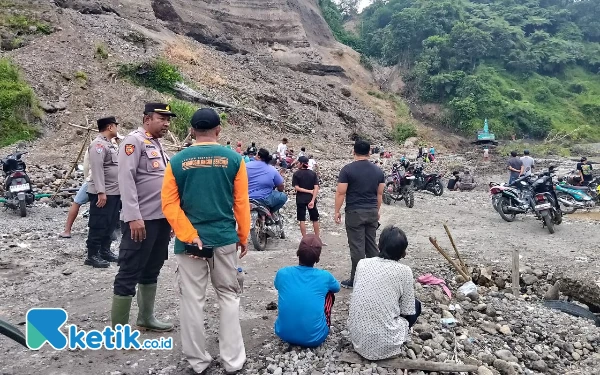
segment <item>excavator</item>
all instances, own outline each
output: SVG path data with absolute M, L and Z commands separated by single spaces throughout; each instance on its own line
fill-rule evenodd
M 484 125 L 483 130 L 478 131 L 477 136 L 477 140 L 471 143 L 473 143 L 479 145 L 488 144 L 492 144 L 497 145 L 498 143 L 496 140 L 495 135 L 489 131 L 489 127 L 487 117 L 484 122 Z

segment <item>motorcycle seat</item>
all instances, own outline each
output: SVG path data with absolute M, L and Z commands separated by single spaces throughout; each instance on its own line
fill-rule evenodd
M 561 185 L 565 188 L 570 189 L 586 191 L 591 189 L 590 188 L 585 186 L 581 186 L 565 185 Z

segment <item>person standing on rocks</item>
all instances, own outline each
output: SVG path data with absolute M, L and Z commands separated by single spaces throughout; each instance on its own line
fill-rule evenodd
M 181 300 L 180 314 L 182 351 L 195 372 L 201 373 L 209 367 L 213 360 L 206 346 L 204 310 L 207 284 L 210 277 L 220 307 L 219 344 L 220 355 L 225 371 L 229 373 L 241 370 L 246 360 L 245 348 L 239 318 L 239 307 L 241 287 L 238 281 L 237 250 L 240 250 L 239 259 L 247 255 L 247 242 L 250 229 L 250 207 L 248 191 L 248 179 L 245 163 L 239 154 L 219 146 L 217 142 L 221 129 L 219 116 L 213 109 L 203 108 L 196 111 L 191 119 L 191 126 L 195 136 L 195 144 L 175 155 L 166 169 L 161 195 L 163 212 L 173 228 L 176 236 L 174 251 L 177 262 L 176 282 Z M 210 257 L 202 258 L 186 253 L 190 246 L 200 250 L 210 251 Z
M 161 189 L 168 158 L 159 140 L 167 134 L 171 118 L 176 116 L 170 109 L 169 105 L 161 103 L 146 103 L 144 111 L 143 126 L 132 132 L 121 143 L 118 160 L 119 164 L 118 178 L 122 201 L 121 226 L 123 235 L 121 241 L 118 261 L 119 269 L 114 281 L 114 292 L 111 313 L 112 326 L 128 324 L 131 304 L 138 285 L 137 300 L 139 311 L 136 326 L 140 329 L 160 332 L 173 330 L 173 324 L 159 321 L 154 314 L 154 307 L 157 288 L 157 280 L 161 269 L 168 256 L 168 247 L 171 237 L 171 228 L 162 211 L 161 202 Z
M 319 190 L 319 180 L 316 173 L 308 168 L 309 159 L 305 156 L 298 157 L 299 169 L 293 175 L 292 180 L 292 184 L 295 188 L 296 194 L 297 218 L 302 236 L 306 236 L 306 211 L 308 210 L 310 220 L 313 225 L 313 229 L 316 236 L 320 238 L 319 225 L 319 214 L 316 200 Z
M 120 201 L 120 196 L 118 178 L 118 149 L 111 143 L 111 139 L 117 136 L 117 129 L 118 123 L 115 117 L 107 117 L 97 120 L 99 134 L 91 143 L 88 149 L 91 179 L 88 184 L 87 192 L 90 204 L 89 227 L 87 242 L 87 258 L 83 264 L 98 268 L 105 268 L 109 266 L 109 262 L 117 262 L 117 257 L 110 249 L 112 241 L 111 236 L 117 225 L 119 217 Z
M 346 216 L 345 223 L 352 264 L 350 278 L 340 284 L 345 288 L 352 288 L 357 264 L 361 259 L 373 257 L 378 254 L 376 239 L 376 231 L 379 225 L 379 210 L 381 206 L 385 182 L 384 173 L 380 168 L 369 161 L 370 144 L 363 140 L 357 140 L 354 145 L 354 157 L 355 161 L 343 167 L 339 174 L 335 200 L 335 209 L 334 218 L 336 223 L 340 224 L 342 220 L 341 209 L 345 200 L 346 202 L 345 210 Z
M 519 178 L 523 173 L 523 169 L 524 169 L 522 160 L 518 156 L 517 151 L 511 151 L 511 156 L 507 162 L 507 168 L 509 171 L 509 184 L 510 184 Z
M 361 260 L 358 264 L 356 272 L 356 282 L 351 299 L 347 326 L 354 349 L 363 357 L 369 360 L 378 360 L 392 357 L 401 353 L 408 336 L 410 327 L 415 324 L 421 310 L 421 302 L 415 299 L 414 284 L 414 279 L 412 271 L 407 265 L 402 264 L 398 261 L 405 257 L 408 241 L 404 232 L 400 228 L 389 226 L 382 231 L 379 241 L 379 257 Z
M 340 284 L 329 271 L 314 268 L 314 265 L 319 262 L 323 244 L 316 234 L 308 234 L 302 238 L 297 251 L 299 265 L 287 267 L 278 270 L 274 280 L 274 285 L 278 292 L 278 315 L 274 327 L 276 335 L 289 344 L 305 347 L 316 347 L 322 344 L 328 336 L 331 320 L 331 313 L 336 293 L 340 291 Z
M 285 169 L 287 169 L 287 160 L 286 162 L 287 154 L 287 150 L 288 148 L 287 144 L 288 142 L 287 138 L 283 138 L 277 149 L 277 153 L 279 157 L 280 161 L 280 166 Z

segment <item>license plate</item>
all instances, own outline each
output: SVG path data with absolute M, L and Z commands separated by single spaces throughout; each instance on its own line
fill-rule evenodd
M 30 186 L 27 182 L 26 184 L 16 185 L 12 185 L 8 188 L 11 193 L 18 192 L 26 191 L 30 190 Z
M 553 206 L 549 203 L 546 203 L 538 205 L 535 206 L 535 210 L 542 210 L 551 208 Z

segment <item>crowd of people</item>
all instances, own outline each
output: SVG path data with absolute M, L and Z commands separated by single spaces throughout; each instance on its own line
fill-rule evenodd
M 190 127 L 194 142 L 170 158 L 159 141 L 168 133 L 171 118 L 176 116 L 168 105 L 161 103 L 147 103 L 144 109 L 142 125 L 125 137 L 119 137 L 117 118 L 108 117 L 97 120 L 99 134 L 90 145 L 84 163 L 85 182 L 75 198 L 62 238 L 70 238 L 72 224 L 82 204 L 90 201 L 86 265 L 104 269 L 116 261 L 119 268 L 114 280 L 111 316 L 111 326 L 129 324 L 132 300 L 136 296 L 139 310 L 135 324 L 138 329 L 161 332 L 173 330 L 173 323 L 158 320 L 154 312 L 158 277 L 168 254 L 169 243 L 174 239 L 174 250 L 177 267 L 175 279 L 181 302 L 180 324 L 183 354 L 198 374 L 210 366 L 213 357 L 207 352 L 204 324 L 204 307 L 209 277 L 216 293 L 220 310 L 219 348 L 221 361 L 226 372 L 237 372 L 247 360 L 239 318 L 239 299 L 242 289 L 238 279 L 238 260 L 246 256 L 250 225 L 250 201 L 254 199 L 269 207 L 275 214 L 288 200 L 281 172 L 276 169 L 297 168 L 291 178 L 296 194 L 297 217 L 302 237 L 297 253 L 299 265 L 279 269 L 273 283 L 279 294 L 279 309 L 274 331 L 281 339 L 291 344 L 312 347 L 320 345 L 328 336 L 335 295 L 341 287 L 353 289 L 348 327 L 352 341 L 358 353 L 369 359 L 385 358 L 397 354 L 420 310 L 420 303 L 415 300 L 410 268 L 397 262 L 405 256 L 408 242 L 405 234 L 397 227 L 385 228 L 376 244 L 384 184 L 384 172 L 369 161 L 370 143 L 360 140 L 356 141 L 353 149 L 354 161 L 340 170 L 335 201 L 335 222 L 341 224 L 344 215 L 352 266 L 349 279 L 339 282 L 328 272 L 314 267 L 319 261 L 324 244 L 320 237 L 318 202 L 319 181 L 314 160 L 303 147 L 296 158 L 287 148 L 288 142 L 284 137 L 274 156 L 252 143 L 244 152 L 240 141 L 234 150 L 230 142 L 223 146 L 218 142 L 221 131 L 219 114 L 211 108 L 198 109 L 191 118 Z M 118 255 L 110 250 L 117 225 L 122 233 Z M 307 233 L 307 212 L 315 233 Z

